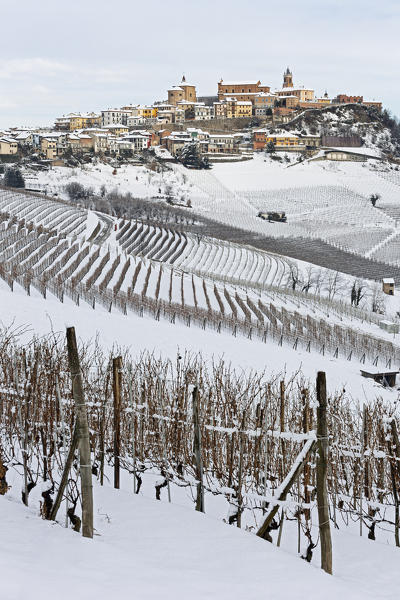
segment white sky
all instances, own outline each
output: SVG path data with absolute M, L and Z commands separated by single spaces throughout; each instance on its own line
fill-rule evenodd
M 49 124 L 59 115 L 73 111 L 88 111 L 137 102 L 149 102 L 165 98 L 168 87 L 179 82 L 183 72 L 195 84 L 200 95 L 216 94 L 218 79 L 258 79 L 274 88 L 281 85 L 283 71 L 288 65 L 292 68 L 295 82 L 314 88 L 319 95 L 326 90 L 331 96 L 341 93 L 361 95 L 368 99 L 381 99 L 392 112 L 400 116 L 400 91 L 398 81 L 400 14 L 400 0 L 288 0 L 281 2 L 266 0 L 152 0 L 148 2 L 133 0 L 71 0 L 62 3 L 48 0 L 0 0 L 0 126 Z

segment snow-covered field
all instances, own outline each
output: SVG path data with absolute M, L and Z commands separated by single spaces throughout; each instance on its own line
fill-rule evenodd
M 157 321 L 149 317 L 140 317 L 132 313 L 125 315 L 117 311 L 110 313 L 98 304 L 95 311 L 87 304 L 82 302 L 79 307 L 65 296 L 63 304 L 49 292 L 46 300 L 33 289 L 30 297 L 16 284 L 13 293 L 0 279 L 0 303 L 2 310 L 0 322 L 2 326 L 21 330 L 21 342 L 27 342 L 35 335 L 39 336 L 56 332 L 64 332 L 67 325 L 74 325 L 81 340 L 86 342 L 98 338 L 103 348 L 127 347 L 134 358 L 146 350 L 159 356 L 175 359 L 177 354 L 187 351 L 193 354 L 201 353 L 208 362 L 222 358 L 238 371 L 265 370 L 266 374 L 291 374 L 299 370 L 313 383 L 317 370 L 326 370 L 329 389 L 339 391 L 344 387 L 353 397 L 361 400 L 366 396 L 371 399 L 381 396 L 393 402 L 397 399 L 397 390 L 386 389 L 368 379 L 361 378 L 358 360 L 349 361 L 344 358 L 334 358 L 284 345 L 280 347 L 276 342 L 252 340 L 194 327 L 189 328 L 181 323 L 171 324 L 165 320 Z
M 172 504 L 163 490 L 160 503 L 154 500 L 154 484 L 159 473 L 146 471 L 140 496 L 132 495 L 132 481 L 124 470 L 120 492 L 95 484 L 95 539 L 88 540 L 62 527 L 63 515 L 60 511 L 58 524 L 39 519 L 40 485 L 31 492 L 29 509 L 20 502 L 21 478 L 16 468 L 6 474 L 12 490 L 0 501 L 3 519 L 0 559 L 7 576 L 0 591 L 0 598 L 15 600 L 28 597 L 37 600 L 49 592 L 58 598 L 156 598 L 257 599 L 264 595 L 276 599 L 304 598 L 395 599 L 400 582 L 392 532 L 380 525 L 376 542 L 360 536 L 356 524 L 333 530 L 333 578 L 319 570 L 319 545 L 310 566 L 297 553 L 297 522 L 286 520 L 280 549 L 254 536 L 255 519 L 250 510 L 243 519 L 243 530 L 224 524 L 230 508 L 224 495 L 206 494 L 206 515 L 195 513 L 191 489 L 171 484 Z M 125 293 L 131 286 L 140 294 L 206 309 L 223 310 L 229 316 L 234 298 L 238 312 L 246 301 L 248 310 L 261 299 L 283 317 L 289 314 L 294 323 L 312 323 L 322 329 L 326 319 L 332 326 L 375 335 L 397 343 L 396 338 L 379 330 L 376 321 L 368 322 L 330 304 L 282 289 L 284 275 L 291 268 L 285 258 L 235 245 L 171 233 L 167 228 L 121 222 L 106 216 L 44 201 L 18 200 L 4 205 L 10 214 L 56 231 L 57 236 L 8 223 L 9 213 L 0 229 L 0 247 L 9 268 L 21 268 L 28 259 L 38 276 L 45 271 L 77 279 L 84 287 L 96 276 L 111 293 L 118 287 Z M 174 360 L 178 353 L 201 354 L 208 366 L 222 357 L 239 374 L 253 371 L 288 378 L 298 371 L 311 388 L 318 370 L 326 371 L 329 393 L 342 392 L 359 403 L 380 398 L 395 407 L 399 393 L 361 377 L 359 357 L 349 360 L 342 352 L 339 358 L 267 338 L 263 341 L 183 324 L 117 310 L 113 305 L 110 313 L 99 302 L 94 309 L 82 299 L 78 304 L 65 294 L 63 304 L 47 289 L 46 299 L 31 285 L 30 295 L 16 282 L 13 291 L 0 279 L 1 326 L 17 330 L 21 344 L 53 332 L 64 332 L 67 325 L 74 325 L 81 341 L 96 340 L 106 349 L 127 347 L 134 358 L 145 351 Z M 228 172 L 244 165 L 217 165 L 211 173 L 183 172 L 178 166 L 171 176 L 185 193 L 190 193 L 195 211 L 234 224 L 245 218 L 249 228 L 275 227 L 253 216 L 275 187 L 260 181 L 265 164 L 259 157 L 245 164 L 254 172 L 248 181 L 238 172 L 236 181 Z M 307 193 L 295 197 L 298 224 L 288 226 L 303 231 L 301 217 L 321 214 L 330 207 L 319 206 L 346 185 L 328 170 Z M 149 198 L 159 190 L 158 174 L 149 178 L 142 167 L 128 167 L 124 176 L 100 173 L 95 184 L 90 171 L 85 171 L 85 185 L 113 185 L 119 176 L 120 189 Z M 280 198 L 308 188 L 310 180 L 302 171 L 323 169 L 318 165 L 303 165 L 287 168 L 266 165 L 272 179 L 276 167 Z M 352 200 L 349 221 L 363 218 L 361 192 L 354 189 L 342 198 L 340 211 L 331 213 L 332 229 L 345 229 L 346 198 Z M 365 220 L 369 228 L 385 231 L 393 217 L 370 206 L 366 199 Z M 54 189 L 68 181 L 67 171 L 55 170 L 45 175 L 59 180 Z M 389 310 L 395 313 L 399 302 L 397 296 L 388 301 Z M 300 171 L 284 186 L 282 174 Z M 317 518 L 313 519 L 313 540 L 318 539 Z M 396 225 L 390 225 L 388 235 L 396 236 Z M 385 184 L 398 185 L 378 174 Z M 252 308 L 251 324 L 259 318 Z M 303 272 L 310 266 L 297 263 Z
M 151 600 L 161 596 L 167 600 L 190 598 L 197 600 L 204 598 L 215 600 L 257 600 L 263 596 L 280 600 L 319 600 L 322 596 L 327 600 L 393 599 L 397 598 L 400 579 L 395 549 L 380 542 L 373 542 L 346 531 L 333 531 L 334 575 L 329 576 L 319 569 L 319 557 L 317 552 L 312 564 L 308 564 L 293 552 L 296 543 L 289 531 L 285 530 L 282 550 L 250 533 L 225 524 L 209 510 L 207 515 L 196 513 L 184 498 L 176 501 L 177 490 L 171 490 L 176 500 L 169 505 L 165 499 L 160 502 L 143 495 L 135 496 L 126 488 L 116 491 L 107 485 L 102 488 L 96 484 L 94 491 L 95 537 L 90 541 L 56 523 L 40 520 L 37 502 L 26 508 L 17 499 L 17 489 L 0 499 L 2 519 L 0 554 L 3 577 L 1 596 L 5 600 L 20 600 L 25 597 L 40 600 L 48 593 L 60 600 L 75 598 L 91 600 L 119 599 L 135 597 Z
M 251 160 L 239 163 L 218 163 L 209 171 L 193 171 L 172 163 L 172 170 L 158 174 L 143 167 L 123 165 L 114 176 L 112 167 L 103 164 L 87 165 L 82 169 L 56 168 L 46 173 L 35 174 L 27 183 L 46 188 L 49 194 L 54 192 L 65 196 L 64 186 L 69 181 L 76 180 L 98 192 L 103 184 L 109 190 L 116 189 L 122 193 L 130 192 L 134 197 L 150 198 L 164 194 L 167 186 L 172 186 L 176 198 L 190 198 L 193 211 L 226 224 L 244 229 L 261 235 L 299 237 L 311 239 L 319 238 L 337 247 L 371 258 L 399 265 L 400 181 L 399 171 L 379 161 L 369 160 L 365 163 L 319 161 L 289 162 L 277 162 L 260 153 Z M 289 221 L 285 224 L 264 222 L 257 217 L 258 211 L 285 211 Z M 376 208 L 371 205 L 370 194 L 380 194 Z

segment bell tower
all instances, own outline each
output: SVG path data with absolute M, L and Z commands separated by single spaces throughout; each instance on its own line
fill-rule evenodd
M 285 72 L 284 71 L 283 80 L 283 88 L 292 88 L 293 86 L 293 76 L 288 66 Z

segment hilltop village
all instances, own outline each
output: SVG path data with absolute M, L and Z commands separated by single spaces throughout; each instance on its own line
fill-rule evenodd
M 361 95 L 348 95 L 342 92 L 331 99 L 327 92 L 320 96 L 311 88 L 296 84 L 289 67 L 284 72 L 282 86 L 275 90 L 259 81 L 218 81 L 216 96 L 199 96 L 195 84 L 189 83 L 183 75 L 181 82 L 167 90 L 167 99 L 148 105 L 131 104 L 116 108 L 107 108 L 99 112 L 73 112 L 56 118 L 53 128 L 28 128 L 14 127 L 0 132 L 0 162 L 13 162 L 28 156 L 45 165 L 63 166 L 65 159 L 76 157 L 90 160 L 93 153 L 105 159 L 133 159 L 151 147 L 161 146 L 174 158 L 178 158 L 188 145 L 195 145 L 196 152 L 212 162 L 218 160 L 244 160 L 251 157 L 255 151 L 265 150 L 271 153 L 282 151 L 301 151 L 319 159 L 344 160 L 365 160 L 372 156 L 359 150 L 364 141 L 353 131 L 344 135 L 329 135 L 314 128 L 290 126 L 297 118 L 311 111 L 328 111 L 347 106 L 361 107 L 378 116 L 382 110 L 382 102 L 367 100 Z

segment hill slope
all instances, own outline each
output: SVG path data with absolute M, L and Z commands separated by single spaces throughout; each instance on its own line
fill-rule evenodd
M 336 534 L 334 538 L 336 576 L 328 577 L 318 567 L 319 557 L 311 565 L 253 535 L 182 506 L 160 502 L 125 492 L 95 487 L 95 522 L 96 534 L 93 540 L 87 540 L 59 525 L 40 520 L 34 507 L 27 509 L 10 497 L 0 497 L 0 503 L 3 519 L 0 558 L 2 566 L 2 597 L 12 600 L 28 597 L 32 600 L 39 600 L 50 595 L 60 600 L 82 597 L 86 600 L 135 597 L 151 600 L 160 596 L 166 600 L 181 598 L 229 600 L 271 598 L 278 600 L 298 599 L 317 600 L 322 596 L 327 600 L 335 600 L 340 596 L 349 600 L 395 598 L 400 581 L 395 565 L 395 549 L 346 534 Z

